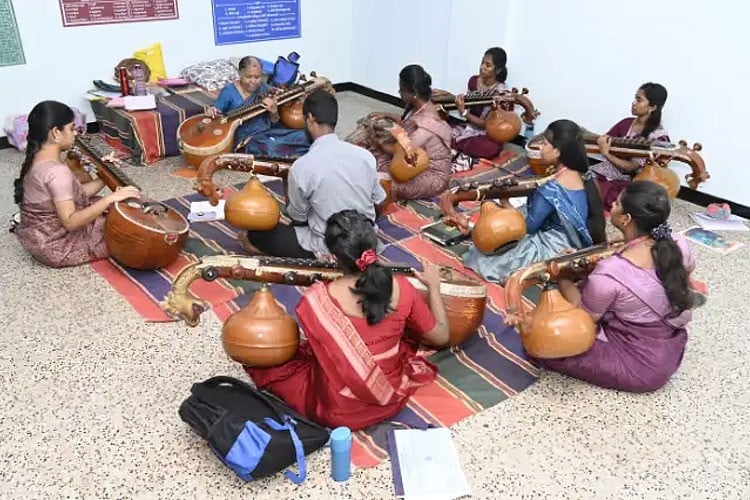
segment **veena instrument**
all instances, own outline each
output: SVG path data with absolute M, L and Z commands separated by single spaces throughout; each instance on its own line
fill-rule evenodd
M 222 345 L 227 355 L 232 359 L 244 365 L 259 368 L 266 368 L 280 365 L 291 359 L 298 349 L 300 338 L 299 328 L 294 318 L 278 305 L 269 287 L 263 284 L 260 290 L 256 291 L 247 306 L 232 314 L 222 325 Z
M 189 290 L 190 284 L 198 279 L 210 281 L 220 278 L 302 286 L 308 286 L 319 281 L 331 281 L 341 277 L 345 273 L 334 263 L 303 259 L 264 257 L 250 257 L 234 255 L 207 256 L 197 263 L 187 266 L 174 279 L 171 290 L 160 305 L 168 313 L 183 320 L 190 326 L 196 326 L 202 313 L 208 308 L 208 304 L 194 295 Z M 466 277 L 458 276 L 451 268 L 443 268 L 440 292 L 447 313 L 450 330 L 449 346 L 454 346 L 463 342 L 476 332 L 482 322 L 487 298 L 487 288 L 481 283 Z M 428 297 L 428 288 L 414 276 L 415 269 L 405 266 L 389 266 L 392 272 L 408 276 L 410 282 L 423 296 Z
M 696 143 L 691 149 L 685 141 L 680 141 L 676 144 L 660 141 L 654 141 L 643 138 L 620 138 L 612 137 L 610 150 L 611 154 L 624 158 L 646 158 L 650 160 L 634 178 L 640 180 L 652 180 L 663 185 L 673 199 L 679 190 L 679 179 L 675 173 L 667 168 L 669 161 L 674 160 L 682 162 L 690 166 L 692 171 L 685 176 L 685 181 L 691 189 L 697 189 L 698 185 L 710 178 L 705 166 L 705 162 L 699 153 L 702 149 L 701 143 Z M 544 175 L 548 170 L 549 166 L 542 163 L 540 154 L 541 134 L 529 140 L 526 146 L 526 152 L 530 166 L 537 175 Z M 587 153 L 592 154 L 600 154 L 600 148 L 597 141 L 600 136 L 584 129 L 583 136 Z M 656 169 L 666 170 L 664 172 Z
M 105 242 L 112 258 L 124 266 L 141 270 L 153 270 L 167 266 L 176 260 L 187 239 L 189 231 L 189 223 L 181 214 L 172 208 L 158 201 L 142 198 L 117 201 L 108 210 L 105 226 Z M 104 160 L 104 155 L 99 154 L 94 146 L 80 134 L 75 140 L 74 146 L 67 153 L 67 161 L 74 171 L 86 167 L 95 167 L 98 176 L 110 190 L 114 191 L 119 187 L 138 186 L 112 163 Z
M 471 234 L 472 240 L 478 251 L 487 254 L 504 251 L 514 247 L 526 234 L 526 224 L 524 216 L 516 209 L 488 202 L 482 204 L 479 218 L 473 228 Z M 439 199 L 439 206 L 444 216 L 456 216 L 455 206 L 462 201 L 480 201 L 494 199 L 506 200 L 513 197 L 525 196 L 541 186 L 555 178 L 554 174 L 549 176 L 522 179 L 511 177 L 499 178 L 490 183 L 481 184 L 475 183 L 470 183 L 452 188 L 442 193 Z
M 408 182 L 427 170 L 429 167 L 430 161 L 426 151 L 422 148 L 417 148 L 413 147 L 408 134 L 402 127 L 394 123 L 389 130 L 396 142 L 393 145 L 394 151 L 390 166 L 390 175 L 393 181 L 399 183 L 403 183 Z M 415 156 L 411 158 L 407 156 L 407 151 L 412 151 Z
M 593 319 L 586 311 L 573 305 L 563 297 L 555 283 L 562 279 L 574 279 L 582 277 L 591 272 L 598 262 L 612 255 L 623 245 L 622 240 L 593 246 L 582 250 L 533 264 L 512 274 L 504 285 L 507 322 L 518 326 L 522 342 L 527 353 L 536 358 L 549 359 L 569 357 L 584 353 L 593 346 L 596 336 L 596 325 Z M 537 307 L 530 309 L 525 305 L 523 295 L 525 289 L 536 284 L 544 285 Z
M 485 118 L 485 129 L 489 138 L 497 143 L 506 143 L 516 138 L 522 129 L 522 121 L 531 125 L 540 114 L 528 97 L 529 89 L 523 88 L 520 93 L 516 87 L 510 90 L 502 91 L 477 91 L 464 94 L 464 107 L 487 106 L 492 106 L 492 109 Z M 432 98 L 432 102 L 435 103 L 444 118 L 447 112 L 457 108 L 454 95 L 447 93 L 442 93 Z M 521 106 L 525 110 L 520 117 L 515 112 L 515 105 Z
M 217 205 L 221 196 L 213 180 L 214 173 L 220 170 L 229 170 L 254 174 L 271 176 L 281 178 L 284 182 L 285 188 L 288 173 L 292 163 L 298 158 L 294 157 L 279 157 L 263 156 L 240 153 L 228 153 L 220 155 L 209 156 L 203 160 L 198 168 L 194 189 L 208 198 L 212 205 Z
M 234 144 L 235 131 L 245 122 L 267 112 L 261 100 L 266 96 L 261 96 L 254 102 L 242 106 L 224 115 L 214 119 L 205 114 L 196 115 L 185 120 L 179 126 L 177 131 L 178 145 L 186 162 L 197 169 L 206 157 L 232 152 Z M 318 77 L 311 73 L 311 78 L 274 94 L 278 106 L 297 100 L 318 89 L 324 89 L 333 93 L 333 87 L 326 78 Z

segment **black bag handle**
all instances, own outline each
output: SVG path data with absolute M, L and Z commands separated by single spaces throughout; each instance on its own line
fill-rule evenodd
M 201 383 L 195 383 L 190 391 L 197 396 L 206 399 L 210 399 L 211 395 L 208 391 L 211 387 L 215 387 L 226 384 L 242 390 L 244 392 L 256 396 L 268 406 L 278 418 L 283 420 L 283 415 L 280 414 L 276 408 L 271 402 L 267 395 L 261 391 L 254 388 L 244 381 L 228 376 L 215 376 Z
M 284 422 L 285 415 L 281 414 L 277 408 L 273 403 L 275 402 L 284 406 L 288 406 L 285 402 L 277 397 L 262 390 L 253 387 L 246 382 L 233 377 L 220 375 L 208 379 L 201 383 L 195 383 L 190 391 L 198 397 L 202 396 L 206 399 L 210 399 L 209 388 L 224 384 L 230 385 L 240 389 L 247 393 L 255 395 L 265 403 L 269 407 L 270 407 L 278 418 L 280 422 Z M 303 422 L 311 426 L 328 430 L 326 427 L 311 421 L 295 411 L 296 415 L 293 418 Z M 287 417 L 292 418 L 292 414 Z

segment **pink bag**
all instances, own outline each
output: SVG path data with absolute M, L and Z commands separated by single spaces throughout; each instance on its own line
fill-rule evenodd
M 21 152 L 25 151 L 27 143 L 28 128 L 27 115 L 11 115 L 6 118 L 4 129 L 9 143 Z M 74 113 L 74 125 L 79 132 L 85 132 L 87 127 L 86 115 L 75 107 L 71 107 Z

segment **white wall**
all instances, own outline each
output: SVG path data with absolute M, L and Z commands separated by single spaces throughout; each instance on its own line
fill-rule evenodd
M 592 131 L 604 131 L 627 114 L 635 89 L 646 80 L 665 84 L 670 94 L 664 112 L 664 123 L 673 140 L 703 143 L 707 167 L 712 177 L 700 190 L 750 206 L 750 170 L 744 165 L 750 149 L 738 135 L 750 113 L 750 103 L 745 96 L 750 84 L 750 69 L 745 52 L 750 43 L 750 32 L 745 25 L 750 8 L 739 2 L 718 4 L 693 0 L 632 0 L 626 4 L 591 0 L 537 0 L 533 3 L 520 0 L 302 0 L 302 38 L 232 46 L 214 47 L 209 0 L 180 0 L 180 20 L 63 29 L 57 0 L 14 1 L 28 65 L 0 68 L 0 116 L 26 112 L 40 99 L 59 99 L 84 108 L 81 96 L 93 78 L 108 78 L 116 61 L 155 41 L 161 41 L 170 75 L 198 60 L 254 53 L 269 60 L 295 49 L 301 53 L 304 72 L 314 69 L 334 82 L 352 81 L 396 96 L 398 71 L 407 64 L 420 63 L 432 75 L 434 86 L 457 92 L 464 89 L 469 76 L 477 71 L 483 51 L 496 44 L 505 48 L 509 56 L 509 85 L 530 88 L 530 97 L 542 113 L 537 125 L 537 132 L 553 119 L 571 118 Z M 673 161 L 674 168 L 683 175 L 690 170 Z
M 211 4 L 210 0 L 179 0 L 179 20 L 73 27 L 63 27 L 58 0 L 14 0 L 14 5 L 27 63 L 19 66 L 0 67 L 0 121 L 8 115 L 28 113 L 38 101 L 49 99 L 59 100 L 86 110 L 89 121 L 94 121 L 93 114 L 82 96 L 90 88 L 94 79 L 111 81 L 114 66 L 123 58 L 132 56 L 133 51 L 161 41 L 167 73 L 175 77 L 183 67 L 203 60 L 252 54 L 271 61 L 294 50 L 300 53 L 301 70 L 306 73 L 313 70 L 335 82 L 350 81 L 350 61 L 352 2 L 348 0 L 301 0 L 301 38 L 221 46 L 214 46 Z
M 642 82 L 653 81 L 665 85 L 669 94 L 663 113 L 663 122 L 673 141 L 684 139 L 690 144 L 700 142 L 704 147 L 702 154 L 712 178 L 698 189 L 702 191 L 750 206 L 750 171 L 746 164 L 750 151 L 747 141 L 739 137 L 750 114 L 750 104 L 746 96 L 750 85 L 750 68 L 747 57 L 750 35 L 746 21 L 750 10 L 745 3 L 672 0 L 634 0 L 624 3 L 613 3 L 594 0 L 538 0 L 532 3 L 512 0 L 507 46 L 514 78 L 530 87 L 534 103 L 542 112 L 536 130 L 559 118 L 571 118 L 592 131 L 604 131 L 629 113 L 632 97 Z M 670 165 L 681 174 L 689 173 L 689 167 L 673 161 Z
M 468 78 L 478 70 L 484 50 L 495 45 L 504 46 L 507 13 L 511 0 L 372 0 L 367 2 L 357 1 L 353 10 L 352 81 L 373 89 L 396 95 L 398 90 L 398 72 L 406 65 L 415 63 L 422 65 L 432 78 L 433 86 L 449 90 L 457 90 L 465 87 Z
M 745 163 L 750 154 L 747 142 L 737 136 L 750 114 L 750 102 L 746 97 L 750 84 L 750 71 L 746 51 L 750 44 L 750 32 L 746 25 L 750 7 L 741 2 L 700 2 L 696 0 L 633 0 L 624 4 L 592 0 L 534 0 L 445 0 L 398 2 L 374 0 L 363 5 L 358 1 L 354 10 L 352 80 L 366 86 L 396 95 L 398 70 L 407 63 L 419 62 L 432 74 L 434 86 L 457 92 L 463 90 L 470 75 L 476 73 L 484 49 L 496 44 L 505 48 L 509 56 L 509 85 L 529 88 L 533 102 L 542 113 L 536 125 L 537 132 L 557 118 L 571 118 L 590 130 L 603 132 L 629 113 L 630 102 L 639 85 L 649 80 L 664 84 L 670 95 L 663 113 L 664 124 L 674 141 L 684 139 L 690 144 L 700 142 L 711 179 L 699 187 L 701 191 L 750 206 L 750 172 Z M 674 161 L 671 166 L 683 176 L 690 168 Z

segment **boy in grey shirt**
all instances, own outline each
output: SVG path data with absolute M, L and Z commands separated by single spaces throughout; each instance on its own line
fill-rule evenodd
M 279 224 L 271 231 L 249 231 L 243 245 L 249 252 L 284 257 L 312 258 L 329 253 L 324 241 L 324 235 L 327 219 L 332 215 L 343 210 L 351 209 L 361 213 L 374 223 L 376 216 L 376 207 L 385 201 L 386 194 L 380 183 L 374 156 L 367 150 L 341 140 L 334 132 L 338 117 L 338 103 L 333 95 L 323 90 L 317 90 L 306 97 L 303 106 L 306 132 L 312 142 L 309 152 L 295 161 L 290 169 L 288 177 L 288 213 L 292 221 L 292 225 Z M 244 239 L 242 232 L 239 239 Z

